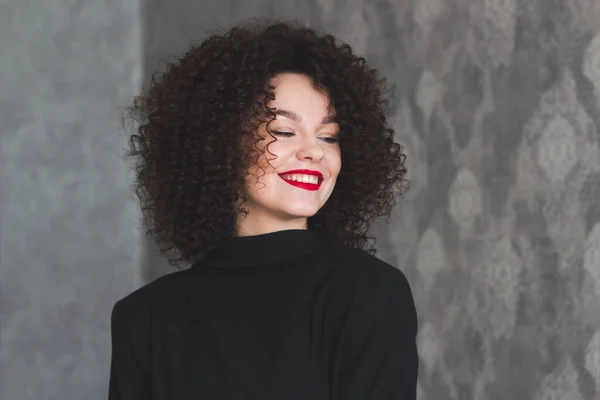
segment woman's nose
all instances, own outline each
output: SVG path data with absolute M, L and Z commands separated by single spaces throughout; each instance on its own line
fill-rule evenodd
M 323 155 L 323 151 L 321 147 L 318 143 L 319 139 L 315 137 L 310 137 L 312 138 L 307 138 L 303 139 L 298 150 L 298 159 L 306 159 L 308 158 L 314 160 L 318 160 L 322 159 Z

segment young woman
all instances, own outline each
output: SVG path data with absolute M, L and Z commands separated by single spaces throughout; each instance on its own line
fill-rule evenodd
M 346 46 L 334 38 L 291 23 L 254 24 L 239 25 L 222 35 L 212 36 L 167 67 L 136 100 L 131 110 L 140 127 L 132 137 L 130 154 L 137 162 L 137 192 L 153 237 L 173 265 L 192 264 L 190 268 L 162 277 L 117 302 L 112 313 L 112 357 L 109 400 L 261 399 L 338 400 L 416 399 L 418 362 L 416 344 L 417 318 L 410 289 L 403 272 L 375 258 L 367 234 L 371 220 L 388 214 L 405 185 L 404 155 L 386 121 L 387 89 L 383 80 Z

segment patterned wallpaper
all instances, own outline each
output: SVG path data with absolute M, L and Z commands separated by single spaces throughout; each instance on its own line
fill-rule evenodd
M 389 68 L 398 84 L 396 116 L 397 140 L 406 146 L 413 185 L 387 232 L 379 227 L 381 236 L 389 235 L 382 257 L 391 260 L 411 277 L 420 316 L 419 348 L 421 360 L 419 399 L 513 399 L 558 400 L 600 399 L 600 29 L 600 1 L 550 1 L 482 0 L 462 1 L 420 0 L 411 6 L 398 2 L 377 8 L 365 2 L 356 11 L 363 31 L 386 38 L 384 49 L 373 50 L 382 62 L 389 56 L 393 61 Z M 382 27 L 373 20 L 389 21 L 388 10 L 396 16 L 396 36 L 377 31 Z M 376 46 L 376 41 L 363 39 L 355 41 L 365 50 Z

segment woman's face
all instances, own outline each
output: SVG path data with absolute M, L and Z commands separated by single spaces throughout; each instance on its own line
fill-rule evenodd
M 276 141 L 267 132 L 266 125 L 260 126 L 259 133 L 264 137 L 259 147 L 265 150 L 268 143 L 268 150 L 259 158 L 258 163 L 264 170 L 255 165 L 249 170 L 243 195 L 248 199 L 242 206 L 250 213 L 238 223 L 238 235 L 252 235 L 288 229 L 305 229 L 308 217 L 313 216 L 325 203 L 333 191 L 341 166 L 341 155 L 337 136 L 340 127 L 334 122 L 335 110 L 329 110 L 329 98 L 325 93 L 314 88 L 311 80 L 308 76 L 292 73 L 285 73 L 276 76 L 271 82 L 275 88 L 275 98 L 270 104 L 276 115 L 276 119 L 270 123 L 269 128 Z

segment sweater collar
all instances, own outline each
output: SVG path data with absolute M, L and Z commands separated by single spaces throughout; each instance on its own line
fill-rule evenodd
M 229 238 L 222 241 L 196 265 L 207 265 L 224 268 L 266 265 L 290 262 L 296 260 L 310 256 L 318 252 L 321 247 L 325 245 L 325 236 L 312 230 L 292 229 L 257 235 Z

